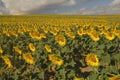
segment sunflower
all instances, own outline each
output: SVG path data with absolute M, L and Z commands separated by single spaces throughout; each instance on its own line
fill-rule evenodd
M 120 76 L 117 75 L 117 76 L 110 77 L 108 80 L 120 80 Z
M 49 60 L 55 64 L 61 66 L 63 64 L 63 60 L 53 54 L 49 54 Z
M 24 56 L 23 57 L 28 64 L 34 64 L 34 59 L 30 53 L 26 53 L 22 55 Z
M 54 35 L 58 35 L 56 34 L 58 33 L 56 29 L 51 29 L 50 32 L 51 33 Z
M 77 32 L 79 36 L 82 36 L 84 34 L 83 29 L 79 29 Z
M 97 66 L 95 67 L 99 66 L 99 61 L 97 55 L 90 53 L 91 54 L 87 54 L 85 60 L 87 64 L 88 65 L 93 66 Z
M 34 52 L 35 50 L 35 46 L 31 43 L 29 43 L 29 49 Z
M 120 40 L 120 31 L 118 30 L 116 30 L 115 33 L 115 34 Z
M 84 80 L 84 78 L 80 78 L 76 77 L 72 80 Z
M 41 38 L 46 38 L 46 34 L 44 33 L 42 33 L 40 34 Z
M 29 32 L 29 35 L 34 39 L 40 40 L 41 38 L 41 36 L 39 32 L 37 31 L 31 32 L 33 31 Z
M 56 36 L 56 40 L 57 42 L 60 46 L 64 46 L 66 44 L 66 40 L 64 36 L 59 34 L 59 35 Z
M 24 30 L 20 28 L 19 27 L 18 32 L 19 34 L 23 35 L 24 34 Z
M 115 36 L 112 32 L 107 32 L 105 35 L 106 39 L 111 40 L 112 40 L 116 37 Z
M 3 52 L 3 50 L 1 46 L 0 47 L 0 54 L 4 53 Z
M 100 39 L 98 34 L 96 33 L 92 33 L 89 35 L 93 41 L 98 41 Z
M 13 47 L 15 51 L 16 52 L 21 55 L 22 53 L 22 51 L 17 47 Z
M 11 35 L 14 35 L 12 36 L 18 37 L 18 35 L 15 31 L 11 31 Z
M 45 49 L 48 51 L 46 52 L 51 52 L 51 50 L 50 46 L 46 44 L 45 47 Z
M 68 36 L 73 39 L 75 38 L 75 34 L 74 33 L 69 31 L 70 32 L 66 32 L 67 36 Z
M 9 58 L 7 57 L 9 56 L 2 56 L 2 58 L 6 64 L 7 64 L 9 68 L 12 68 L 13 67 Z

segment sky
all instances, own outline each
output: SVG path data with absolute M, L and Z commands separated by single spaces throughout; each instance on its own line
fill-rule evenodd
M 1 16 L 3 13 L 3 15 L 5 14 L 16 15 L 33 14 L 66 14 L 83 15 L 93 15 L 114 14 L 120 14 L 120 0 L 0 0 L 0 12 Z

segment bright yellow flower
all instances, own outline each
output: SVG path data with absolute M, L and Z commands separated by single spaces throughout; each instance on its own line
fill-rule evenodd
M 29 32 L 29 34 L 31 37 L 36 39 L 39 40 L 41 39 L 41 37 L 40 33 L 35 31 L 34 32 L 30 31 L 32 32 Z
M 58 32 L 56 31 L 58 30 L 52 29 L 50 31 L 53 35 L 57 35 Z
M 115 33 L 115 34 L 120 40 L 120 30 L 116 30 Z
M 49 60 L 55 64 L 61 66 L 63 64 L 63 60 L 53 54 L 49 54 Z
M 46 34 L 44 33 L 42 33 L 40 34 L 41 38 L 46 38 Z
M 93 41 L 98 41 L 100 39 L 98 34 L 97 33 L 93 33 L 93 32 L 89 35 Z
M 84 78 L 78 78 L 76 77 L 72 80 L 84 80 Z
M 77 32 L 79 36 L 82 36 L 84 33 L 82 29 L 79 29 Z
M 19 28 L 18 30 L 18 34 L 19 32 L 22 36 L 24 34 L 24 30 Z
M 67 36 L 68 36 L 73 39 L 75 38 L 75 34 L 72 32 L 66 32 Z
M 110 77 L 108 80 L 120 80 L 120 76 L 117 75 L 117 76 Z
M 25 53 L 24 52 L 23 57 L 28 64 L 34 64 L 34 60 L 33 56 L 29 53 Z
M 35 50 L 35 46 L 31 43 L 29 43 L 29 49 L 34 52 Z
M 64 36 L 62 35 L 57 35 L 56 38 L 57 43 L 61 46 L 64 46 L 66 44 L 66 40 Z
M 94 66 L 99 66 L 99 61 L 97 55 L 90 53 L 89 55 L 88 53 L 85 59 L 85 60 L 87 64 L 87 65 Z
M 21 55 L 22 53 L 22 51 L 17 47 L 13 47 L 16 52 Z
M 4 53 L 3 52 L 3 50 L 1 46 L 0 47 L 0 54 Z
M 13 67 L 10 60 L 7 56 L 2 56 L 2 58 L 8 66 L 10 68 L 12 68 Z
M 43 28 L 44 32 L 47 33 L 48 33 L 48 28 Z
M 46 52 L 51 52 L 51 50 L 50 46 L 46 44 L 45 47 L 45 49 L 48 51 Z
M 11 33 L 10 34 L 16 37 L 18 37 L 18 35 L 15 31 L 11 31 Z
M 111 40 L 112 40 L 116 37 L 115 36 L 112 32 L 107 32 L 105 35 L 106 39 Z

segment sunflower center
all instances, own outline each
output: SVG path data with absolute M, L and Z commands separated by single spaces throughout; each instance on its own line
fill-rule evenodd
M 91 61 L 96 63 L 97 61 L 95 57 L 94 56 L 90 56 Z

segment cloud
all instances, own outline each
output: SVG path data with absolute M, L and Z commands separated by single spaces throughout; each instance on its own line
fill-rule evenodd
M 74 11 L 74 14 L 89 15 L 93 15 L 106 14 L 119 14 L 120 12 L 120 0 L 113 0 L 110 4 L 106 5 L 99 6 L 95 6 L 90 8 L 81 8 L 80 10 Z
M 111 4 L 111 5 L 115 5 L 120 4 L 120 0 L 113 0 Z
M 62 3 L 62 6 L 72 6 L 76 4 L 76 0 L 68 0 L 64 1 L 64 3 Z
M 0 0 L 0 14 L 9 14 L 9 12 L 6 8 L 3 2 Z
M 38 8 L 43 7 L 50 4 L 62 3 L 64 0 L 2 0 L 4 3 L 6 8 L 9 9 L 11 14 L 25 14 L 27 11 Z

